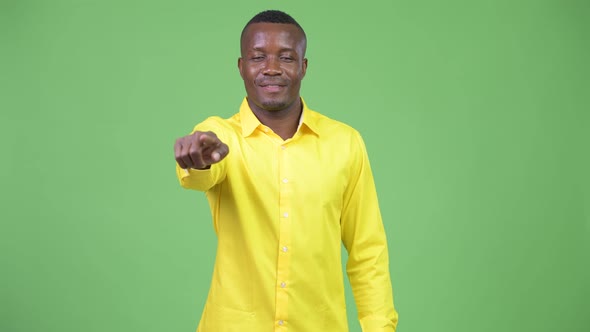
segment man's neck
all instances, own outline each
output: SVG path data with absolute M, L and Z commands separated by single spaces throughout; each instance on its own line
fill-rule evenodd
M 303 105 L 300 98 L 287 108 L 283 110 L 275 111 L 270 111 L 264 110 L 248 102 L 251 109 L 260 122 L 270 128 L 279 136 L 284 140 L 291 138 L 296 132 L 298 128 L 302 111 Z

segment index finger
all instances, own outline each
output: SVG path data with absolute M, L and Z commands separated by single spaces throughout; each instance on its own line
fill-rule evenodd
M 216 137 L 211 136 L 207 134 L 203 134 L 199 136 L 199 141 L 202 146 L 215 146 L 219 145 L 220 142 L 218 138 Z

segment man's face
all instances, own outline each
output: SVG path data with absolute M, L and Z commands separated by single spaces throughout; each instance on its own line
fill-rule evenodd
M 239 72 L 244 81 L 249 102 L 261 109 L 269 111 L 280 111 L 293 105 L 299 99 L 300 83 L 306 73 L 307 61 L 304 57 L 306 44 L 303 34 L 295 25 L 289 24 L 261 23 L 254 23 L 247 27 L 241 41 L 241 57 L 238 61 Z

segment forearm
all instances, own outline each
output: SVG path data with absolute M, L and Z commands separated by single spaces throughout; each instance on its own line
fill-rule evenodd
M 393 304 L 393 294 L 390 279 L 387 248 L 386 242 L 379 243 L 372 241 L 359 246 L 365 250 L 360 249 L 356 251 L 353 249 L 350 254 L 347 269 L 358 311 L 358 315 L 363 332 L 394 332 L 397 326 L 398 316 Z

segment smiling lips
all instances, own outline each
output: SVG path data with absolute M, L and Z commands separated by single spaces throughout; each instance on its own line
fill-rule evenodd
M 279 91 L 286 87 L 288 82 L 284 80 L 280 79 L 270 79 L 266 78 L 268 79 L 261 80 L 255 83 L 262 88 L 262 90 L 270 92 L 274 92 Z
M 272 83 L 268 82 L 270 83 L 263 83 L 258 85 L 266 92 L 278 92 L 285 88 L 286 84 L 280 83 Z

